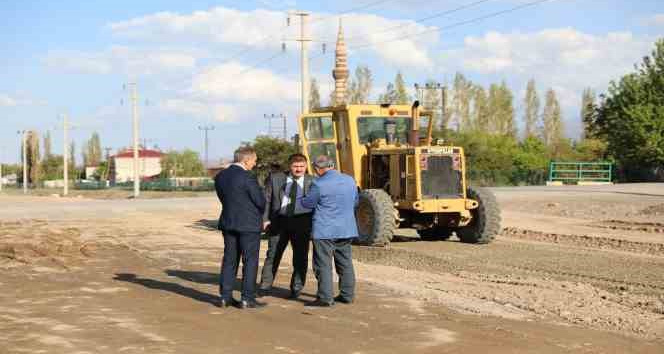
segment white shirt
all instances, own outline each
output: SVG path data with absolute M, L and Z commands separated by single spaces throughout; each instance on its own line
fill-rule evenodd
M 284 192 L 282 199 L 280 211 L 280 215 L 287 215 L 287 207 L 290 202 L 290 197 L 291 187 L 293 184 L 293 177 L 287 176 Z M 304 196 L 304 176 L 297 178 L 294 180 L 297 184 L 297 189 L 296 200 L 302 199 Z M 300 214 L 311 213 L 313 209 L 308 209 L 303 207 L 300 202 L 296 202 L 295 207 L 294 214 L 296 215 Z

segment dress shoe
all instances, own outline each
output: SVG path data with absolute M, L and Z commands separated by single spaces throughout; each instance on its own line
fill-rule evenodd
M 237 306 L 238 302 L 237 300 L 233 299 L 228 300 L 224 299 L 221 299 L 217 301 L 216 306 L 221 308 L 225 308 L 233 306 Z
M 298 291 L 291 291 L 288 298 L 293 300 L 299 298 L 300 294 L 300 292 Z
M 268 305 L 265 303 L 259 302 L 255 300 L 242 300 L 239 305 L 239 308 L 242 309 L 261 308 L 262 308 Z
M 256 296 L 260 298 L 267 296 L 270 294 L 270 290 L 268 289 L 258 289 L 257 293 L 256 291 Z
M 349 299 L 341 296 L 342 295 L 339 295 L 334 298 L 335 303 L 336 302 L 339 302 L 345 304 L 351 304 L 355 301 L 353 299 Z
M 314 300 L 314 301 L 306 303 L 304 306 L 309 307 L 329 307 L 333 306 L 334 303 L 333 302 L 329 302 L 323 301 L 319 299 Z

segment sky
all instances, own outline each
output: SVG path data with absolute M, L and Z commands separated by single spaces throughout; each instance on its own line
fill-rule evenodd
M 587 86 L 602 94 L 611 82 L 632 71 L 636 63 L 651 52 L 657 39 L 664 37 L 664 3 L 660 0 L 551 0 L 532 5 L 534 0 L 471 0 L 205 1 L 200 0 L 84 1 L 4 1 L 0 2 L 0 118 L 5 123 L 0 133 L 0 163 L 16 163 L 20 157 L 20 138 L 16 131 L 33 129 L 53 136 L 53 152 L 59 154 L 63 151 L 62 113 L 68 115 L 74 126 L 70 134 L 78 149 L 93 132 L 99 132 L 103 146 L 115 150 L 132 144 L 131 109 L 124 83 L 136 82 L 139 96 L 140 138 L 148 144 L 165 150 L 191 148 L 202 153 L 204 144 L 201 126 L 214 126 L 209 133 L 210 161 L 230 156 L 239 144 L 267 131 L 266 114 L 286 114 L 289 134 L 295 134 L 295 120 L 300 108 L 300 52 L 298 43 L 299 19 L 287 13 L 301 10 L 310 12 L 310 73 L 320 84 L 322 102 L 326 102 L 333 85 L 331 74 L 337 29 L 341 19 L 349 52 L 349 66 L 367 65 L 373 73 L 372 98 L 377 98 L 400 71 L 409 87 L 430 79 L 449 85 L 457 71 L 481 86 L 503 81 L 515 92 L 516 119 L 521 121 L 526 82 L 534 78 L 542 101 L 546 89 L 555 88 L 563 110 L 566 135 L 571 138 L 579 137 L 581 93 Z

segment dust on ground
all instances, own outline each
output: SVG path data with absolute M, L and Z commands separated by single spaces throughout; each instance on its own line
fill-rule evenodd
M 288 300 L 289 258 L 285 255 L 275 294 L 264 299 L 270 306 L 258 312 L 213 307 L 216 296 L 222 240 L 215 228 L 219 207 L 213 198 L 148 200 L 68 201 L 34 198 L 3 197 L 2 203 L 17 208 L 0 210 L 0 319 L 0 338 L 9 352 L 90 353 L 215 352 L 246 353 L 400 353 L 483 352 L 512 353 L 661 353 L 664 348 L 664 267 L 662 217 L 642 212 L 664 202 L 651 185 L 601 189 L 562 189 L 520 188 L 495 190 L 505 216 L 504 233 L 489 245 L 465 245 L 454 238 L 446 242 L 420 242 L 411 230 L 402 230 L 389 248 L 354 247 L 359 299 L 353 306 L 338 305 L 328 310 L 309 310 L 299 301 Z M 310 275 L 303 300 L 314 299 L 315 281 Z

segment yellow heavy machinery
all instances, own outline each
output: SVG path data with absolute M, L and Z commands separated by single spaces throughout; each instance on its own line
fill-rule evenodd
M 447 240 L 454 231 L 463 243 L 489 243 L 500 230 L 500 211 L 492 193 L 485 189 L 468 187 L 466 179 L 466 164 L 462 147 L 445 145 L 442 141 L 432 142 L 432 132 L 434 121 L 432 112 L 422 110 L 417 101 L 412 105 L 343 105 L 319 109 L 299 117 L 300 144 L 304 154 L 311 160 L 322 153 L 336 158 L 338 169 L 354 178 L 360 189 L 360 204 L 356 212 L 361 244 L 382 245 L 390 242 L 396 229 L 400 227 L 414 227 L 424 240 Z

